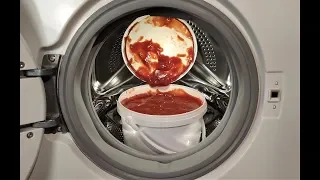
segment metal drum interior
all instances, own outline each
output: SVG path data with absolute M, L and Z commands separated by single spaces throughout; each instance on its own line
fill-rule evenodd
M 109 132 L 122 143 L 124 142 L 121 125 L 120 117 L 116 109 L 116 101 L 121 93 L 132 87 L 144 84 L 144 83 L 131 74 L 125 65 L 121 53 L 121 40 L 126 29 L 133 19 L 126 19 L 128 20 L 117 21 L 103 30 L 97 38 L 91 52 L 94 63 L 91 75 L 92 102 L 99 118 Z M 191 26 L 196 36 L 198 45 L 198 52 L 195 64 L 189 72 L 181 79 L 174 83 L 191 87 L 203 93 L 208 103 L 208 109 L 204 117 L 206 128 L 206 135 L 209 136 L 219 124 L 226 110 L 229 101 L 230 93 L 232 89 L 230 72 L 226 58 L 222 50 L 214 39 L 198 25 L 191 21 L 186 19 L 187 23 Z

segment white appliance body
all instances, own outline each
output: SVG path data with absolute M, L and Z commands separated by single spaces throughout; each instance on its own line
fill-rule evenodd
M 300 161 L 299 123 L 300 119 L 300 75 L 299 71 L 300 63 L 300 32 L 299 28 L 300 22 L 300 0 L 232 0 L 226 1 L 206 0 L 225 14 L 238 28 L 246 39 L 254 55 L 260 77 L 261 89 L 258 107 L 254 121 L 246 138 L 237 150 L 221 165 L 214 170 L 198 179 L 299 179 L 300 175 L 299 165 Z M 111 0 L 91 1 L 87 0 L 57 0 L 53 1 L 37 0 L 23 0 L 20 4 L 21 13 L 20 46 L 20 60 L 25 63 L 24 69 L 31 69 L 40 67 L 43 54 L 64 54 L 71 39 L 77 30 L 88 17 Z M 28 177 L 32 179 L 118 179 L 99 168 L 84 155 L 73 141 L 72 136 L 68 133 L 64 134 L 60 133 L 44 135 L 42 129 L 33 128 L 24 130 L 20 134 L 21 179 Z M 21 112 L 20 125 L 27 124 L 43 120 L 45 116 L 45 97 L 43 87 L 40 78 L 20 79 L 20 102 Z M 281 90 L 280 102 L 270 102 L 269 91 L 274 88 Z M 26 138 L 31 131 L 33 131 L 33 138 Z

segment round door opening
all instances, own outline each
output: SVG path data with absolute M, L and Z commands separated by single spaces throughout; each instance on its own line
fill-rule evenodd
M 92 59 L 94 63 L 91 74 L 91 92 L 93 105 L 101 121 L 108 131 L 120 142 L 124 143 L 121 118 L 117 110 L 117 101 L 121 93 L 131 88 L 141 85 L 145 83 L 134 76 L 125 65 L 121 52 L 121 43 L 125 31 L 128 27 L 133 16 L 130 18 L 125 17 L 113 23 L 111 26 L 107 26 L 97 38 L 90 53 L 93 54 Z M 203 117 L 206 131 L 205 134 L 207 138 L 220 123 L 227 108 L 232 87 L 231 84 L 230 72 L 226 58 L 222 50 L 213 38 L 200 27 L 190 20 L 186 20 L 192 29 L 196 37 L 198 45 L 198 52 L 193 66 L 187 74 L 181 79 L 174 83 L 190 87 L 200 91 L 206 98 L 207 104 L 207 111 Z M 201 134 L 199 141 L 202 141 Z
M 157 179 L 172 178 L 193 179 L 203 175 L 215 168 L 231 155 L 246 135 L 255 115 L 258 99 L 259 90 L 258 73 L 252 53 L 245 39 L 233 23 L 223 14 L 211 5 L 201 1 L 185 1 L 181 0 L 173 1 L 166 0 L 160 1 L 152 1 L 139 0 L 135 1 L 116 1 L 105 6 L 91 16 L 76 34 L 70 44 L 59 70 L 58 84 L 59 98 L 62 112 L 68 128 L 78 146 L 86 156 L 101 168 L 108 172 L 120 177 L 132 179 Z M 205 138 L 199 138 L 199 144 L 185 151 L 174 153 L 145 153 L 126 145 L 123 133 L 121 119 L 117 109 L 117 101 L 121 93 L 145 83 L 134 76 L 125 65 L 121 52 L 121 43 L 125 31 L 134 19 L 145 15 L 158 16 L 183 19 L 192 29 L 197 39 L 198 51 L 194 64 L 187 74 L 174 83 L 195 89 L 204 96 L 207 104 L 207 109 L 203 117 L 205 128 Z M 184 3 L 183 7 L 178 3 Z

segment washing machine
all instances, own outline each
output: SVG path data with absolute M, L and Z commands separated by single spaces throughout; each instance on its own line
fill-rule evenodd
M 262 179 L 299 179 L 300 149 L 299 127 L 300 115 L 300 82 L 299 63 L 300 51 L 299 46 L 300 0 L 104 0 L 20 0 L 20 179 L 52 179 L 56 180 L 79 179 Z M 116 102 L 119 94 L 130 88 L 143 83 L 132 75 L 123 63 L 121 52 L 121 41 L 125 30 L 134 19 L 145 15 L 172 17 L 185 20 L 193 30 L 198 44 L 198 53 L 196 61 L 191 70 L 176 83 L 195 88 L 203 94 L 208 104 L 207 112 L 203 117 L 206 128 L 206 137 L 196 146 L 185 151 L 172 154 L 148 154 L 126 146 L 123 140 L 120 118 L 116 108 Z

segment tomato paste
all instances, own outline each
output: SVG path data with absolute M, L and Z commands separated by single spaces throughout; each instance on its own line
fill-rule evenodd
M 178 32 L 183 34 L 187 37 L 191 39 L 192 39 L 192 35 L 191 34 L 187 28 L 182 22 L 175 18 L 159 16 L 153 16 L 151 20 L 149 17 L 148 22 L 149 23 L 155 25 L 153 26 L 164 27 L 164 26 L 166 27 L 175 29 Z
M 171 115 L 180 114 L 192 111 L 196 109 L 202 105 L 202 101 L 199 98 L 192 96 L 183 90 L 181 89 L 176 89 L 166 92 L 161 92 L 158 90 L 154 92 L 150 91 L 146 93 L 136 95 L 125 99 L 121 101 L 122 105 L 131 110 L 139 113 L 153 115 Z
M 171 57 L 161 54 L 163 48 L 157 43 L 152 42 L 152 40 L 147 40 L 142 42 L 137 42 L 131 45 L 130 44 L 130 48 L 131 52 L 135 58 L 135 61 L 140 61 L 143 65 L 136 71 L 136 75 L 141 79 L 145 81 L 152 86 L 164 86 L 168 85 L 173 82 L 189 67 L 184 65 L 179 57 Z M 193 58 L 193 48 L 189 48 L 187 57 Z M 152 62 L 149 60 L 150 58 L 154 59 L 158 59 L 158 62 Z M 132 69 L 131 64 L 132 59 L 129 60 L 129 65 Z M 155 69 L 151 74 L 150 69 Z
M 192 46 L 187 49 L 185 54 L 178 54 L 175 56 L 170 57 L 163 54 L 163 48 L 157 43 L 150 40 L 140 41 L 144 38 L 141 36 L 137 42 L 130 44 L 129 49 L 130 54 L 134 57 L 128 60 L 128 66 L 134 71 L 136 76 L 143 80 L 151 86 L 166 86 L 178 79 L 180 75 L 184 73 L 188 68 L 191 63 L 194 59 L 194 51 Z M 152 25 L 161 27 L 165 26 L 174 29 L 192 40 L 191 34 L 185 25 L 177 19 L 173 18 L 160 17 L 156 16 L 149 20 Z M 133 61 L 141 65 L 138 69 L 134 69 L 132 66 Z M 185 66 L 180 58 L 185 56 L 188 62 Z M 126 44 L 131 42 L 129 35 L 126 39 Z M 178 39 L 183 40 L 179 35 Z M 156 59 L 158 61 L 152 61 Z

